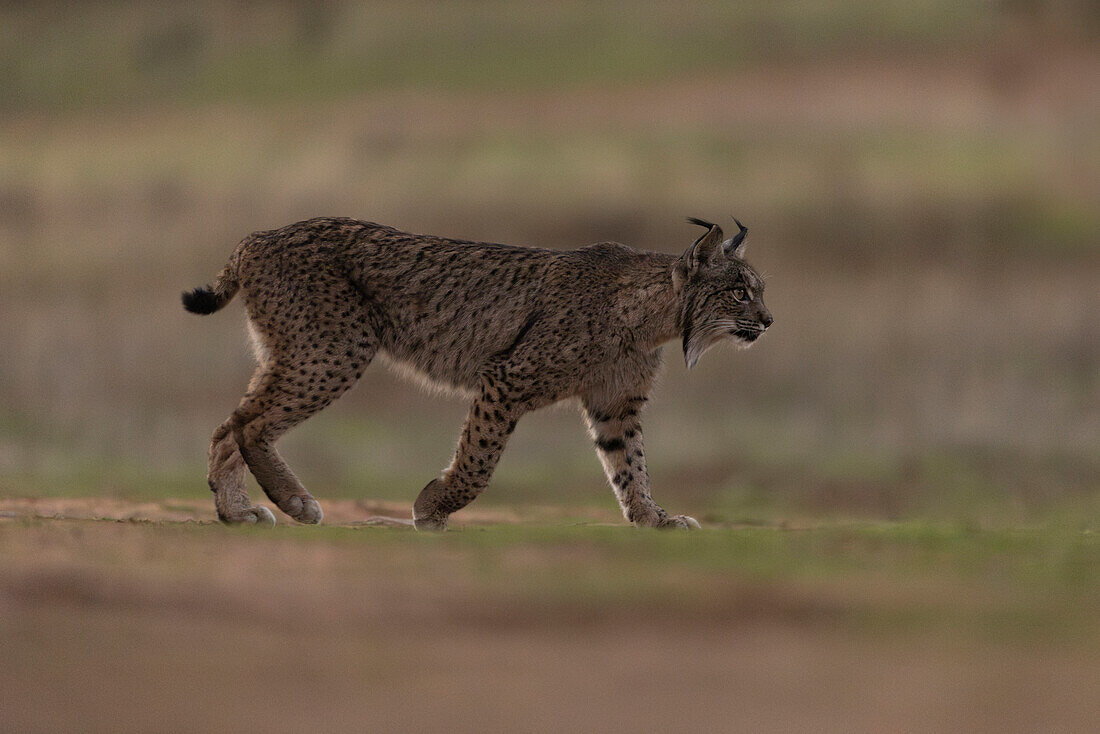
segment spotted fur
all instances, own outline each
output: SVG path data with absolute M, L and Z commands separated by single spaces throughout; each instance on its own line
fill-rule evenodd
M 244 487 L 246 466 L 279 509 L 302 523 L 320 522 L 321 507 L 275 450 L 277 438 L 348 391 L 376 355 L 428 383 L 468 395 L 473 402 L 452 463 L 421 491 L 414 504 L 414 522 L 420 529 L 444 529 L 449 515 L 467 505 L 483 491 L 518 420 L 527 412 L 565 399 L 578 399 L 599 456 L 626 519 L 640 526 L 698 527 L 690 516 L 670 516 L 651 499 L 639 416 L 661 363 L 661 344 L 680 336 L 689 367 L 715 342 L 725 337 L 751 344 L 773 321 L 762 300 L 763 281 L 743 260 L 744 230 L 726 242 L 719 226 L 693 219 L 708 230 L 679 257 L 635 250 L 617 243 L 600 243 L 572 251 L 535 249 L 411 234 L 374 223 L 342 218 L 320 218 L 250 235 L 240 243 L 214 285 L 182 294 L 186 310 L 212 314 L 241 291 L 259 365 L 237 409 L 216 429 L 211 440 L 208 479 L 219 517 L 226 522 L 275 523 L 268 509 L 251 504 Z

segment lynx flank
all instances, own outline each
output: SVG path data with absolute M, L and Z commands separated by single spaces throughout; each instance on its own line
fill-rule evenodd
M 488 483 L 510 434 L 524 413 L 566 399 L 578 399 L 601 462 L 627 520 L 639 526 L 698 528 L 693 517 L 668 515 L 651 497 L 639 415 L 661 364 L 660 345 L 680 337 L 689 369 L 712 344 L 727 338 L 748 346 L 774 321 L 762 300 L 764 282 L 744 260 L 745 227 L 728 240 L 718 225 L 690 218 L 708 230 L 679 256 L 640 251 L 615 243 L 599 243 L 570 252 L 525 248 L 404 233 L 387 226 L 344 218 L 319 218 L 248 236 L 240 243 L 214 285 L 182 294 L 185 309 L 202 315 L 216 312 L 241 290 L 259 365 L 239 406 L 211 437 L 208 480 L 222 522 L 275 524 L 272 512 L 251 504 L 244 485 L 246 465 L 272 502 L 298 522 L 318 523 L 323 510 L 275 450 L 278 438 L 349 390 L 376 355 L 426 381 L 468 395 L 473 401 L 452 463 L 420 492 L 412 509 L 417 529 L 445 530 L 448 516 L 474 500 Z

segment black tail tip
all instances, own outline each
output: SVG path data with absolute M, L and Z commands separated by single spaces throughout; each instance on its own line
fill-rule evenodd
M 182 293 L 182 302 L 185 309 L 190 312 L 198 314 L 210 314 L 218 310 L 222 304 L 219 301 L 212 287 L 206 286 L 187 291 Z

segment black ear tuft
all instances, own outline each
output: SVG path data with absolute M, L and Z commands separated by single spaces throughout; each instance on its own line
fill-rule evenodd
M 747 228 L 738 220 L 734 217 L 734 221 L 737 225 L 740 231 L 730 239 L 731 246 L 735 248 L 743 242 L 748 232 Z
M 744 254 L 744 243 L 748 230 L 741 222 L 734 217 L 734 221 L 739 228 L 739 232 L 729 239 L 722 243 L 722 250 L 727 256 L 731 254 L 736 257 L 741 258 Z
M 708 229 L 719 225 L 694 217 L 688 217 L 686 220 L 688 222 Z

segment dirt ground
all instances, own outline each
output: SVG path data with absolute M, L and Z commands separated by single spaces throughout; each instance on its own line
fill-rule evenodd
M 331 528 L 228 529 L 215 524 L 206 503 L 173 500 L 139 504 L 110 499 L 0 501 L 0 704 L 7 731 L 301 731 L 312 727 L 327 731 L 868 731 L 1083 732 L 1092 730 L 1100 710 L 1100 668 L 1095 646 L 1066 644 L 1067 638 L 1004 638 L 949 629 L 852 624 L 846 581 L 803 582 L 716 571 L 700 561 L 652 569 L 657 592 L 615 587 L 617 573 L 634 587 L 637 579 L 621 562 L 604 567 L 601 547 L 584 541 L 585 533 L 611 535 L 644 544 L 665 534 L 640 535 L 630 528 L 583 527 L 550 543 L 501 539 L 491 528 L 518 522 L 537 529 L 571 522 L 549 510 L 520 517 L 492 509 L 468 516 L 455 532 L 436 537 L 364 523 L 372 513 L 407 514 L 397 506 L 326 502 Z M 584 595 L 559 578 L 592 566 L 602 571 Z
M 78 520 L 114 520 L 119 521 L 185 523 L 218 523 L 211 498 L 154 500 L 145 502 L 112 497 L 39 497 L 35 498 L 0 498 L 0 518 L 38 518 Z M 400 526 L 404 520 L 411 521 L 411 503 L 365 500 L 326 499 L 323 506 L 325 525 L 350 527 L 366 525 Z M 587 508 L 580 514 L 576 509 L 537 507 L 524 509 L 522 521 L 533 522 L 574 517 L 597 517 L 606 522 L 615 522 L 617 515 Z M 520 523 L 521 515 L 505 508 L 471 508 L 454 520 L 459 524 Z M 269 509 L 277 513 L 279 523 L 298 525 L 269 504 Z

